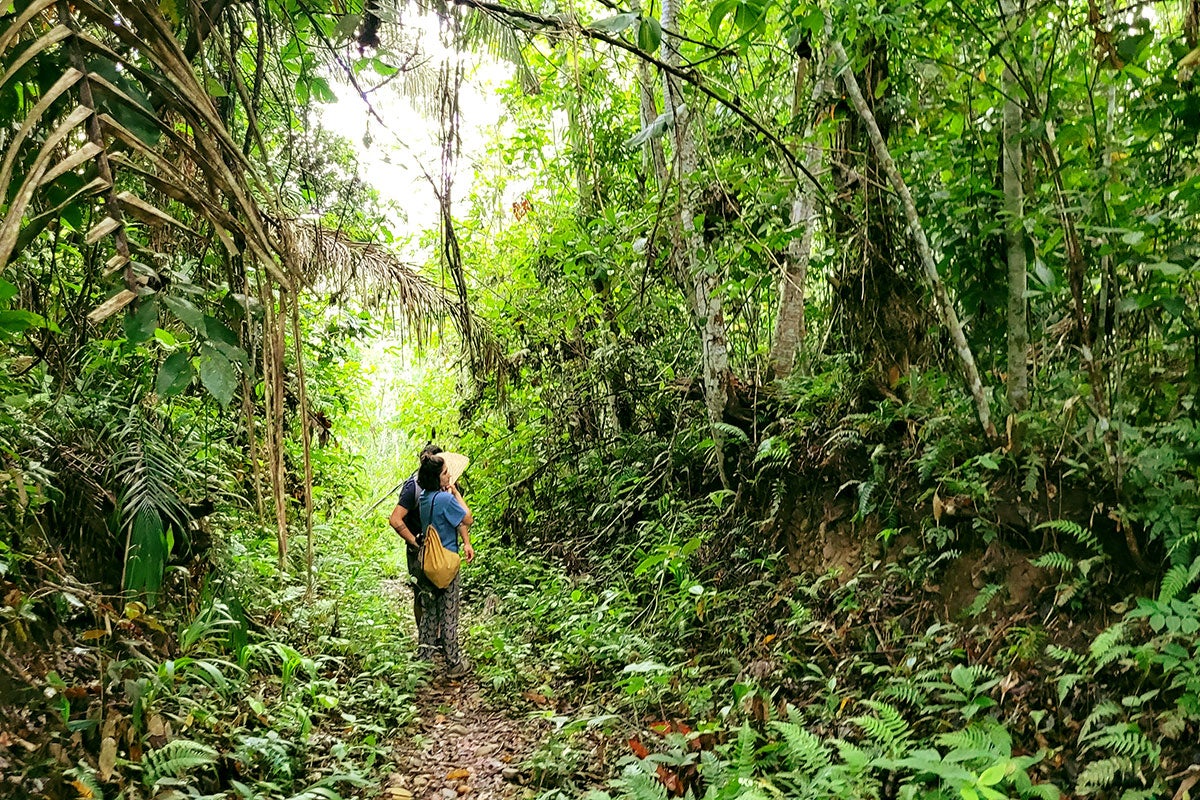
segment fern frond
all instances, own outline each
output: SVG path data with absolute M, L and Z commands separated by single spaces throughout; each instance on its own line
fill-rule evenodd
M 786 466 L 792 458 L 791 448 L 787 440 L 780 436 L 772 436 L 765 439 L 759 444 L 754 459 L 754 464 L 761 467 L 778 466 Z
M 1044 569 L 1055 569 L 1064 572 L 1069 572 L 1074 568 L 1075 562 L 1068 556 L 1056 551 L 1050 551 L 1035 559 L 1031 559 L 1030 562 L 1033 566 Z
M 1082 673 L 1071 673 L 1061 676 L 1058 680 L 1058 699 L 1059 705 L 1063 703 L 1070 692 L 1083 678 Z
M 79 760 L 75 768 L 64 771 L 63 776 L 73 778 L 77 785 L 83 788 L 78 792 L 83 797 L 87 797 L 91 800 L 104 800 L 104 794 L 98 774 L 85 761 Z
M 819 738 L 794 721 L 789 722 L 773 721 L 769 726 L 781 733 L 786 744 L 785 754 L 788 765 L 791 769 L 811 775 L 831 764 L 829 751 Z
M 1118 622 L 1100 633 L 1093 641 L 1089 649 L 1090 655 L 1095 664 L 1097 670 L 1123 655 L 1127 649 L 1119 646 L 1126 637 L 1125 622 Z
M 909 724 L 895 707 L 887 703 L 873 700 L 867 700 L 862 703 L 876 712 L 877 717 L 864 715 L 852 718 L 850 721 L 860 726 L 868 738 L 887 752 L 894 753 L 902 751 L 908 743 L 911 733 Z
M 1085 663 L 1086 659 L 1083 655 L 1055 644 L 1051 644 L 1046 647 L 1046 654 L 1058 661 L 1065 664 L 1082 665 Z
M 163 747 L 145 753 L 142 759 L 143 779 L 147 786 L 152 786 L 164 777 L 179 777 L 196 768 L 208 766 L 217 763 L 218 755 L 216 750 L 206 745 L 186 739 L 178 739 L 167 742 Z
M 749 780 L 753 775 L 756 764 L 756 746 L 757 734 L 749 723 L 745 723 L 738 732 L 733 769 L 737 777 L 741 780 Z
M 1078 777 L 1076 788 L 1076 794 L 1088 794 L 1111 785 L 1119 775 L 1132 771 L 1133 766 L 1129 759 L 1121 757 L 1115 757 L 1089 763 Z
M 1103 553 L 1103 549 L 1095 534 L 1069 519 L 1048 520 L 1036 526 L 1035 530 L 1049 529 L 1059 533 L 1068 535 L 1081 545 L 1096 553 Z
M 1105 721 L 1120 714 L 1122 709 L 1115 701 L 1107 700 L 1097 705 L 1083 721 L 1078 738 L 1081 743 L 1087 740 L 1093 728 L 1097 723 Z
M 1161 583 L 1158 601 L 1165 604 L 1170 602 L 1176 598 L 1200 576 L 1200 557 L 1197 557 L 1190 565 L 1178 564 L 1171 567 L 1164 576 Z
M 714 431 L 722 435 L 729 441 L 744 445 L 750 444 L 750 439 L 748 434 L 741 428 L 728 423 L 718 421 L 712 424 Z
M 984 754 L 1007 758 L 1011 755 L 1011 736 L 1003 726 L 993 720 L 987 718 L 975 722 L 960 730 L 941 734 L 935 737 L 935 742 L 954 751 Z M 950 760 L 952 756 L 948 755 L 946 759 Z

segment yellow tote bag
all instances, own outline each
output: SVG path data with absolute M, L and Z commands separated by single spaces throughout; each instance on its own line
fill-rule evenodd
M 426 527 L 424 541 L 420 550 L 421 564 L 426 577 L 438 588 L 443 589 L 448 587 L 460 570 L 461 564 L 461 556 L 443 547 L 438 533 L 432 522 Z M 431 519 L 433 515 L 433 504 L 431 500 Z

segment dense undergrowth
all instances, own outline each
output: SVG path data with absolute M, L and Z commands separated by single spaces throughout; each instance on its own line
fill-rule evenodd
M 979 447 L 967 411 L 937 374 L 914 376 L 898 397 L 863 403 L 835 371 L 782 387 L 756 442 L 744 437 L 740 493 L 689 479 L 712 452 L 703 429 L 683 429 L 668 441 L 634 436 L 539 471 L 499 516 L 514 523 L 470 589 L 493 612 L 472 631 L 480 676 L 504 698 L 520 694 L 531 710 L 556 720 L 559 730 L 526 765 L 546 797 L 573 797 L 615 771 L 611 787 L 590 797 L 1059 797 L 1162 797 L 1190 784 L 1200 713 L 1198 559 L 1188 557 L 1195 537 L 1159 534 L 1175 565 L 1160 579 L 1134 576 L 1119 525 L 1190 527 L 1191 504 L 1165 516 L 1160 493 L 1105 494 L 1086 463 L 1103 457 L 1100 447 L 1046 422 L 1046 410 L 1028 415 L 1027 449 L 1021 455 Z M 1128 482 L 1147 480 L 1146 460 L 1177 454 L 1151 442 L 1178 429 L 1173 422 L 1129 441 Z M 1178 471 L 1162 492 L 1194 499 L 1195 483 Z
M 97 425 L 99 445 L 85 451 L 71 411 L 35 394 L 16 410 L 27 421 L 23 436 L 45 442 L 53 470 L 8 473 L 9 533 L 0 556 L 0 718 L 1 796 L 64 798 L 234 797 L 258 800 L 331 800 L 373 792 L 392 752 L 394 737 L 416 713 L 413 696 L 425 670 L 411 661 L 410 609 L 401 606 L 389 581 L 403 580 L 403 557 L 380 521 L 363 513 L 376 494 L 390 488 L 396 462 L 417 445 L 399 428 L 378 436 L 359 435 L 377 419 L 388 424 L 368 386 L 372 379 L 340 344 L 314 363 L 313 398 L 329 415 L 337 414 L 341 439 L 315 453 L 317 518 L 312 579 L 306 577 L 301 524 L 287 571 L 278 570 L 274 525 L 258 519 L 246 494 L 254 486 L 250 476 L 231 468 L 239 458 L 233 448 L 219 444 L 229 425 L 192 401 L 158 407 L 143 400 L 132 409 L 144 448 L 120 447 L 121 412 L 96 403 L 93 414 L 113 414 L 114 425 Z M 173 526 L 161 552 L 135 538 L 124 594 L 103 591 L 115 581 L 107 548 L 120 548 L 121 504 L 136 501 L 146 508 L 196 508 L 200 518 Z M 63 539 L 60 528 L 44 528 L 45 507 L 74 508 L 96 520 L 93 539 Z M 116 491 L 97 495 L 79 480 L 88 474 Z M 374 378 L 386 388 L 393 376 L 390 368 Z M 105 496 L 117 498 L 104 517 Z

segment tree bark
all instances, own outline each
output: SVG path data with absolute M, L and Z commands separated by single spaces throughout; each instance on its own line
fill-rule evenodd
M 1024 150 L 1021 138 L 1023 128 L 1022 109 L 1015 99 L 1019 86 L 1009 61 L 1003 73 L 1002 83 L 1006 97 L 1002 124 L 1003 178 L 1008 284 L 1007 327 L 1007 396 L 1012 413 L 1020 412 L 1028 408 L 1029 402 L 1027 363 L 1027 351 L 1029 339 L 1026 296 L 1027 280 L 1027 263 L 1024 224 L 1024 185 L 1023 180 Z M 1001 8 L 1009 31 L 1009 42 L 1016 44 L 1015 32 L 1020 23 L 1015 0 L 1003 0 Z M 1019 449 L 1019 431 L 1014 427 L 1013 449 Z M 1010 59 L 1018 57 L 1015 51 Z
M 816 210 L 818 198 L 817 187 L 809 181 L 799 181 L 791 206 L 790 224 L 803 233 L 789 242 L 784 269 L 779 288 L 779 302 L 770 356 L 771 370 L 775 378 L 785 378 L 796 368 L 796 359 L 803 349 L 806 335 L 805 301 L 807 276 L 813 240 L 818 221 Z M 809 173 L 816 174 L 822 159 L 822 148 L 815 139 L 816 121 L 822 101 L 832 90 L 832 82 L 825 68 L 827 59 L 822 58 L 814 72 L 815 80 L 811 95 L 812 115 L 804 131 L 805 148 L 804 163 Z M 793 119 L 801 113 L 800 105 L 802 73 L 808 70 L 808 59 L 801 59 L 797 67 L 797 85 L 793 100 Z
M 685 251 L 685 261 L 692 283 L 693 305 L 700 325 L 702 368 L 706 409 L 714 440 L 718 470 L 723 486 L 729 489 L 730 483 L 724 461 L 724 436 L 720 430 L 728 403 L 730 378 L 727 338 L 720 289 L 720 275 L 705 264 L 703 233 L 696 230 L 696 207 L 698 158 L 691 124 L 694 112 L 685 103 L 680 82 L 671 71 L 664 74 L 664 99 L 666 107 L 674 111 L 674 151 L 675 167 L 679 180 L 679 204 L 678 227 Z M 664 64 L 677 69 L 681 63 L 678 33 L 678 0 L 663 0 L 662 9 Z
M 996 429 L 990 418 L 990 409 L 973 353 L 967 340 L 948 291 L 937 270 L 933 254 L 910 192 L 886 146 L 878 125 L 859 88 L 844 47 L 833 37 L 832 18 L 826 13 L 825 24 L 830 50 L 852 103 L 866 126 L 877 157 L 895 191 L 901 198 L 908 226 L 922 262 L 923 272 L 933 294 L 938 313 L 951 337 L 955 351 L 959 359 L 965 382 L 976 407 L 977 416 L 983 430 L 989 438 L 996 438 Z
M 646 129 L 659 115 L 655 94 L 655 86 L 649 63 L 639 58 L 637 66 L 640 120 L 642 129 Z M 648 174 L 652 176 L 657 186 L 661 191 L 665 188 L 667 180 L 667 169 L 661 137 L 650 137 L 643 145 L 643 157 Z M 642 5 L 640 2 L 635 10 L 642 14 Z

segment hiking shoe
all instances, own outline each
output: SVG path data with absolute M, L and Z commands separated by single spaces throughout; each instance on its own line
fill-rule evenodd
M 449 666 L 446 672 L 446 677 L 453 679 L 460 678 L 470 674 L 471 670 L 470 665 L 464 660 L 456 664 Z

